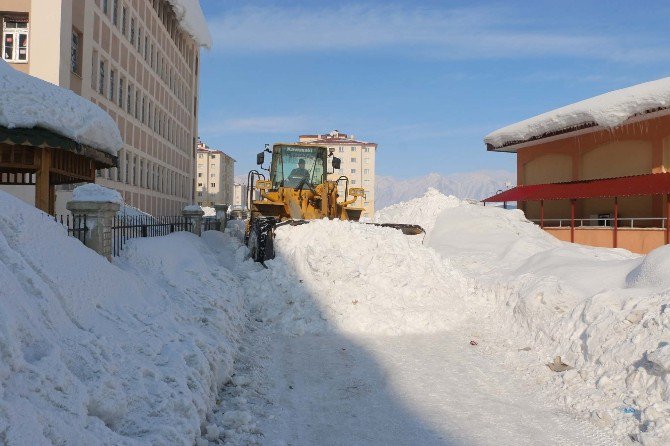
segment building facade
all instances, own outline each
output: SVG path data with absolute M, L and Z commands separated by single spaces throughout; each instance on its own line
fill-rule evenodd
M 374 214 L 375 188 L 375 158 L 378 145 L 372 142 L 366 142 L 355 139 L 354 135 L 349 135 L 335 130 L 326 134 L 300 135 L 299 142 L 325 146 L 333 152 L 335 156 L 341 159 L 341 167 L 329 176 L 329 180 L 336 180 L 341 176 L 346 176 L 349 180 L 349 187 L 359 187 L 365 190 L 365 198 L 358 198 L 353 206 L 365 208 L 361 216 L 372 218 Z M 345 192 L 344 183 L 340 181 L 339 194 L 343 197 Z
M 537 116 L 494 132 L 484 138 L 489 151 L 516 153 L 518 187 L 484 200 L 491 202 L 516 201 L 529 219 L 538 223 L 548 232 L 563 240 L 603 247 L 621 247 L 643 254 L 669 241 L 668 216 L 670 209 L 670 110 L 663 99 L 670 93 L 670 78 L 615 91 Z
M 1 0 L 0 15 L 3 28 L 3 58 L 16 69 L 69 89 L 103 108 L 117 123 L 124 141 L 124 147 L 119 153 L 119 167 L 100 171 L 95 182 L 119 190 L 128 204 L 155 215 L 175 214 L 194 200 L 195 159 L 198 114 L 199 42 L 182 28 L 170 4 L 164 0 Z
M 202 206 L 207 206 L 211 207 L 215 204 L 226 204 L 231 205 L 234 201 L 234 166 L 235 160 L 222 151 L 209 148 L 206 144 L 199 142 L 197 152 L 196 203 Z

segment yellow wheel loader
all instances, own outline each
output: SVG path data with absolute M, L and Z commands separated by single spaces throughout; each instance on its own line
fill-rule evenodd
M 267 144 L 265 150 L 257 155 L 257 163 L 261 169 L 269 172 L 269 178 L 257 170 L 249 171 L 247 188 L 250 217 L 246 224 L 245 241 L 255 262 L 262 262 L 274 258 L 274 250 L 273 241 L 275 228 L 282 225 L 297 225 L 306 223 L 310 220 L 326 218 L 354 221 L 359 221 L 363 208 L 352 206 L 359 197 L 365 198 L 365 189 L 350 187 L 347 176 L 341 176 L 335 180 L 328 180 L 328 174 L 332 175 L 340 166 L 341 160 L 328 151 L 327 147 L 299 143 L 287 144 L 273 144 L 272 151 Z M 376 224 L 380 226 L 396 228 L 409 235 L 425 234 L 424 229 L 417 225 L 397 224 Z M 269 168 L 264 168 L 265 153 L 271 153 L 272 157 Z M 339 202 L 338 186 L 343 186 L 344 194 L 343 200 Z

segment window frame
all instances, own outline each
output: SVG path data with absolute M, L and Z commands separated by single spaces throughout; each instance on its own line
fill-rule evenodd
M 9 63 L 24 64 L 29 63 L 30 57 L 30 23 L 27 19 L 25 22 L 20 22 L 26 24 L 26 28 L 12 27 L 8 28 L 7 23 L 20 23 L 15 21 L 7 20 L 6 16 L 2 22 L 2 58 Z M 5 58 L 7 45 L 6 36 L 12 34 L 12 58 Z M 21 35 L 25 35 L 25 59 L 19 59 L 21 46 L 20 45 Z

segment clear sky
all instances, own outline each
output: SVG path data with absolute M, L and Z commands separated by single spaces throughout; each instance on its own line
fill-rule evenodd
M 408 178 L 435 172 L 444 174 L 484 169 L 515 170 L 514 154 L 486 152 L 483 136 L 497 128 L 601 93 L 670 75 L 670 1 L 517 1 L 495 2 L 469 1 L 286 1 L 200 0 L 215 42 L 212 49 L 203 51 L 200 102 L 200 136 L 204 141 L 236 158 L 236 174 L 243 174 L 254 166 L 255 155 L 267 143 L 295 141 L 301 133 L 323 133 L 335 129 L 354 134 L 357 138 L 378 143 L 377 174 Z

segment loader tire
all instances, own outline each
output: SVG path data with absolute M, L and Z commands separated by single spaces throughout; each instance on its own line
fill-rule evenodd
M 274 248 L 273 244 L 274 232 L 274 228 L 276 221 L 273 217 L 269 217 L 267 218 L 256 218 L 253 222 L 250 233 L 248 242 L 251 258 L 256 262 L 263 262 L 274 258 Z

